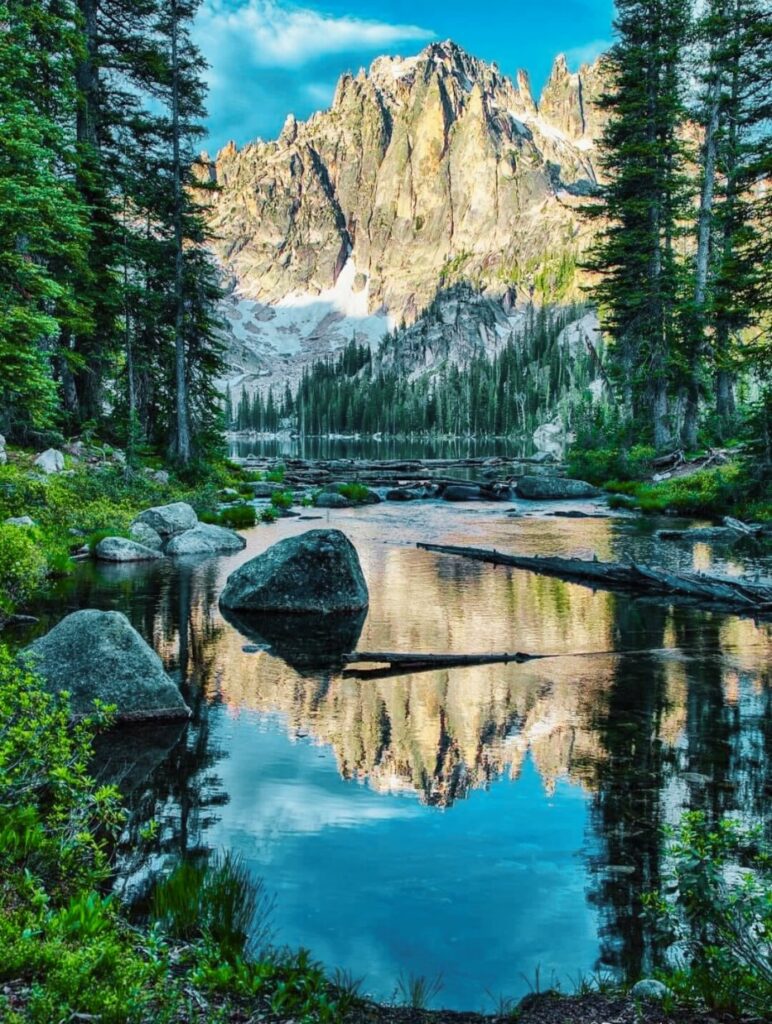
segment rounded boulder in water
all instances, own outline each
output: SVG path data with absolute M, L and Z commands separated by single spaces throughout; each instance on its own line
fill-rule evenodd
M 190 712 L 177 686 L 166 673 L 160 658 L 120 612 L 85 609 L 66 616 L 48 633 L 23 650 L 20 656 L 26 667 L 40 676 L 50 692 L 69 691 L 71 714 L 77 718 L 93 712 L 95 700 L 114 706 L 117 722 L 189 718 Z
M 232 610 L 297 614 L 318 613 L 328 615 L 362 611 L 369 605 L 369 594 L 356 550 L 344 533 L 334 529 L 316 529 L 281 541 L 241 566 L 230 575 L 220 599 L 221 607 Z

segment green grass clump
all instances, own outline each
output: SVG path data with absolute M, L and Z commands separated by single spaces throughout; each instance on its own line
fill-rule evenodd
M 286 467 L 280 463 L 272 470 L 266 472 L 264 478 L 266 482 L 277 483 L 283 483 L 286 472 Z
M 270 500 L 273 507 L 280 510 L 290 509 L 294 502 L 294 498 L 292 493 L 288 491 L 277 490 L 272 493 Z
M 358 503 L 362 503 L 368 500 L 370 495 L 370 491 L 368 487 L 359 483 L 353 482 L 339 485 L 337 489 L 338 493 L 348 500 Z
M 233 528 L 245 528 L 254 526 L 256 522 L 256 511 L 254 506 L 250 505 L 237 505 L 224 509 L 219 513 L 218 521 L 221 525 Z
M 743 475 L 741 466 L 735 462 L 725 465 L 654 483 L 614 480 L 606 484 L 606 489 L 633 499 L 637 507 L 648 513 L 674 512 L 682 515 L 701 516 L 716 518 L 729 514 L 748 516 L 752 507 L 751 503 L 743 500 Z
M 262 509 L 259 515 L 260 522 L 267 524 L 274 523 L 278 518 L 278 512 L 275 507 L 270 506 Z

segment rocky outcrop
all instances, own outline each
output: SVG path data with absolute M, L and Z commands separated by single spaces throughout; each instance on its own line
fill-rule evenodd
M 159 551 L 163 548 L 163 540 L 159 533 L 145 522 L 136 521 L 132 524 L 129 530 L 129 534 L 132 540 L 154 550 Z
M 518 497 L 533 500 L 552 500 L 582 498 L 592 497 L 598 494 L 598 489 L 589 483 L 579 480 L 543 475 L 545 476 L 524 476 L 517 482 L 516 493 Z
M 185 555 L 223 553 L 241 551 L 246 545 L 246 541 L 239 533 L 227 528 L 210 524 L 199 523 L 196 527 L 172 537 L 166 547 L 166 555 Z
M 122 612 L 87 609 L 70 614 L 48 633 L 25 649 L 21 656 L 26 664 L 41 677 L 51 692 L 68 691 L 71 714 L 77 718 L 93 712 L 95 700 L 115 706 L 117 720 L 122 722 L 158 719 L 183 719 L 191 716 L 178 688 L 164 670 L 161 660 L 132 626 Z
M 242 565 L 229 576 L 220 599 L 222 608 L 239 611 L 334 615 L 364 610 L 369 604 L 369 595 L 356 550 L 346 536 L 339 530 L 316 529 L 279 542 L 260 555 Z
M 144 545 L 132 539 L 114 536 L 103 538 L 97 545 L 94 552 L 97 559 L 101 561 L 116 562 L 133 562 L 157 560 L 164 557 L 160 551 Z
M 591 105 L 602 76 L 597 63 L 570 74 L 564 58 L 559 58 L 537 107 L 525 72 L 513 81 L 448 41 L 432 44 L 414 58 L 382 57 L 356 76 L 344 75 L 339 81 L 331 109 L 302 122 L 290 117 L 277 141 L 225 146 L 210 167 L 220 189 L 212 195 L 208 217 L 216 249 L 235 291 L 224 307 L 232 325 L 230 355 L 233 366 L 258 373 L 278 352 L 294 361 L 316 358 L 357 336 L 375 346 L 393 323 L 414 321 L 442 288 L 462 280 L 511 299 L 546 298 L 544 270 L 565 260 L 571 266 L 596 229 L 580 215 L 575 202 L 597 182 L 595 142 L 600 125 Z
M 143 523 L 149 526 L 159 534 L 161 538 L 166 539 L 194 528 L 198 525 L 198 518 L 193 508 L 185 502 L 174 502 L 167 505 L 152 507 L 139 514 L 135 519 L 135 523 Z
M 37 456 L 34 461 L 34 465 L 44 473 L 48 475 L 60 472 L 64 469 L 64 456 L 62 452 L 56 449 L 49 448 Z

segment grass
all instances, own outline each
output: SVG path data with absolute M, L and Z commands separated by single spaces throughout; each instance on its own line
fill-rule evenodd
M 356 482 L 340 484 L 337 489 L 338 493 L 348 500 L 358 503 L 363 503 L 369 500 L 370 490 L 367 486 Z
M 273 507 L 279 510 L 287 510 L 293 505 L 294 501 L 293 494 L 289 491 L 277 490 L 272 493 L 270 500 Z
M 397 1001 L 403 1005 L 416 1010 L 427 1010 L 430 1004 L 443 988 L 442 974 L 430 979 L 422 975 L 400 974 L 397 982 L 396 995 Z
M 252 505 L 243 504 L 231 506 L 224 509 L 219 513 L 218 520 L 219 524 L 231 528 L 246 528 L 254 526 L 256 522 L 256 508 Z
M 643 512 L 652 514 L 675 513 L 682 515 L 718 518 L 724 515 L 735 515 L 741 518 L 772 518 L 772 510 L 768 502 L 756 502 L 753 497 L 745 494 L 743 469 L 738 462 L 725 465 L 658 482 L 612 480 L 605 485 L 606 490 L 630 499 Z

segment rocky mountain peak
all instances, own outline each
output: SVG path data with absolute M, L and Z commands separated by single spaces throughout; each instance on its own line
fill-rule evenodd
M 460 280 L 515 302 L 535 294 L 549 300 L 571 293 L 574 265 L 592 230 L 578 217 L 576 195 L 588 192 L 595 180 L 594 147 L 596 124 L 589 106 L 602 78 L 592 68 L 570 73 L 564 58 L 558 58 L 537 107 L 525 71 L 514 81 L 449 40 L 433 43 L 412 57 L 378 57 L 368 71 L 340 77 L 331 108 L 302 123 L 290 115 L 276 141 L 251 143 L 239 151 L 229 143 L 213 165 L 220 189 L 213 197 L 210 217 L 217 250 L 240 299 L 252 302 L 238 314 L 250 318 L 238 327 L 245 346 L 269 337 L 270 305 L 319 311 L 320 328 L 293 340 L 292 321 L 281 316 L 274 325 L 287 333 L 287 349 L 319 355 L 342 321 L 365 324 L 368 339 L 386 331 L 391 323 L 414 322 L 442 289 Z

